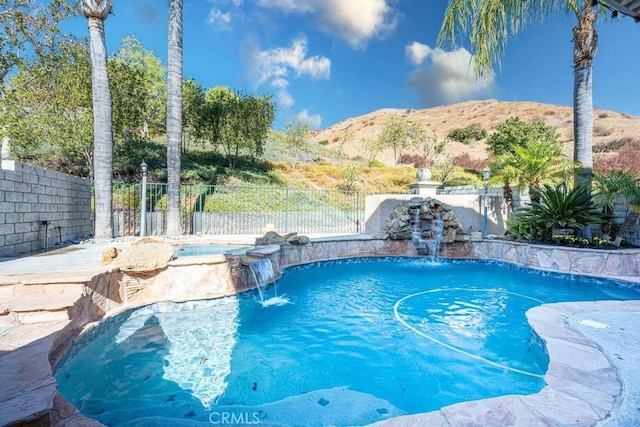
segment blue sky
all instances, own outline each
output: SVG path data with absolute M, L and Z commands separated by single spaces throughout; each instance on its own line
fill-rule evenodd
M 493 74 L 478 80 L 468 68 L 472 57 L 466 45 L 443 49 L 437 48 L 437 37 L 447 0 L 184 0 L 184 78 L 191 77 L 206 88 L 222 85 L 251 94 L 271 93 L 278 106 L 276 127 L 297 119 L 305 120 L 314 128 L 325 128 L 345 119 L 385 108 L 426 108 L 468 100 L 493 98 L 506 101 L 527 101 L 572 106 L 573 81 L 571 30 L 575 23 L 575 17 L 561 13 L 548 19 L 543 25 L 532 26 L 509 41 L 502 67 L 496 67 Z M 598 22 L 599 48 L 594 62 L 593 89 L 594 107 L 640 116 L 640 24 L 622 16 Z M 107 49 L 111 55 L 124 37 L 134 35 L 166 64 L 168 0 L 113 0 L 113 14 L 105 22 Z M 87 37 L 86 19 L 78 17 L 64 29 Z

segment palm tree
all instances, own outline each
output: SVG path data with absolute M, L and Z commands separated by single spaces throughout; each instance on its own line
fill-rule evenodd
M 496 173 L 496 179 L 502 179 L 506 187 L 513 182 L 520 191 L 527 188 L 532 201 L 539 202 L 539 187 L 542 182 L 549 181 L 562 176 L 572 163 L 562 155 L 560 143 L 545 141 L 532 141 L 525 145 L 513 147 L 513 149 L 492 159 L 491 167 Z
M 640 217 L 640 181 L 636 179 L 630 178 L 622 191 L 622 195 L 628 206 L 629 211 L 618 232 L 615 241 L 615 246 L 619 246 L 624 238 L 632 231 L 633 227 L 637 224 Z
M 107 57 L 104 32 L 104 22 L 112 10 L 111 0 L 82 0 L 82 10 L 88 21 L 90 39 L 90 51 L 92 66 L 92 85 L 94 128 L 94 161 L 93 169 L 95 213 L 94 235 L 98 238 L 113 238 L 112 213 L 112 185 L 113 143 L 112 116 L 112 105 L 107 68 Z
M 180 201 L 181 152 L 182 134 L 182 109 L 183 47 L 183 0 L 170 0 L 169 5 L 168 36 L 168 66 L 167 89 L 167 175 L 167 235 L 182 235 Z
M 616 202 L 623 202 L 625 198 L 626 189 L 629 188 L 631 182 L 636 183 L 627 173 L 620 171 L 613 170 L 605 175 L 598 174 L 594 174 L 595 183 L 595 191 L 593 195 L 594 201 L 602 207 L 603 216 L 605 220 L 602 225 L 602 230 L 603 238 L 608 241 L 611 233 L 614 220 L 614 212 Z
M 592 161 L 593 112 L 592 95 L 592 62 L 597 49 L 597 34 L 594 28 L 596 13 L 593 0 L 500 0 L 450 0 L 444 17 L 439 38 L 441 44 L 446 42 L 455 43 L 456 32 L 468 33 L 474 50 L 476 73 L 481 74 L 490 71 L 494 62 L 500 62 L 504 55 L 504 50 L 508 39 L 533 22 L 540 21 L 545 16 L 563 9 L 568 10 L 576 16 L 578 23 L 573 30 L 574 58 L 574 160 L 582 165 L 575 173 L 576 185 L 584 184 L 591 187 Z

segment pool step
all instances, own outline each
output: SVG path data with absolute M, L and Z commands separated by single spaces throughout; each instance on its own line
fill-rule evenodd
M 0 317 L 3 323 L 11 322 L 15 324 L 29 324 L 64 321 L 70 319 L 69 309 L 75 305 L 86 293 L 85 286 L 91 280 L 76 274 L 75 277 L 68 274 L 52 274 L 34 274 L 20 275 L 20 277 L 0 276 Z

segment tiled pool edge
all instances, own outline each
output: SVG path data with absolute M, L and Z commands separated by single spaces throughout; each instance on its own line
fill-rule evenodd
M 630 251 L 615 251 L 579 250 L 557 247 L 527 247 L 530 245 L 498 241 L 469 242 L 445 248 L 445 256 L 453 258 L 493 259 L 544 270 L 578 274 L 580 266 L 586 267 L 582 274 L 640 282 L 640 250 Z M 266 254 L 280 270 L 290 266 L 329 259 L 371 256 L 416 256 L 415 249 L 408 241 L 377 240 L 366 236 L 343 238 L 314 239 L 311 244 L 273 251 Z M 464 402 L 432 413 L 415 415 L 409 417 L 434 417 L 433 421 L 440 419 L 446 424 L 462 415 L 450 411 L 460 405 L 471 405 L 463 411 L 469 416 L 483 417 L 483 424 L 501 425 L 489 421 L 497 421 L 501 413 L 505 416 L 503 425 L 511 425 L 505 421 L 516 415 L 530 413 L 526 398 L 540 395 L 544 392 L 529 396 L 509 396 L 473 402 Z M 51 397 L 48 405 L 51 425 L 73 425 L 84 418 L 61 396 L 56 391 Z M 143 305 L 165 301 L 183 301 L 195 298 L 218 297 L 225 295 L 198 296 L 193 294 L 179 296 L 173 293 L 155 301 L 147 299 L 136 304 L 126 303 L 105 312 L 106 317 Z M 558 399 L 554 394 L 568 395 L 555 385 L 546 387 L 548 395 L 537 399 Z M 247 290 L 244 286 L 230 288 L 220 283 L 220 290 L 226 294 Z M 178 259 L 173 266 L 185 266 L 199 264 L 201 260 L 193 259 L 189 261 Z M 403 423 L 390 425 L 415 425 L 414 421 L 403 421 L 404 417 L 385 421 Z M 550 335 L 549 347 L 556 345 L 561 349 L 563 341 Z M 607 267 L 603 275 L 594 274 L 593 267 L 598 265 Z M 56 342 L 60 341 L 61 328 L 50 330 Z M 635 301 L 636 305 L 624 302 L 640 313 L 640 301 Z M 571 378 L 558 377 L 560 382 L 572 382 Z M 94 421 L 85 419 L 86 425 L 100 425 Z M 53 380 L 50 370 L 45 379 L 49 383 Z M 451 424 L 458 425 L 467 423 L 462 419 Z M 109 298 L 103 298 L 100 303 L 110 303 Z M 162 280 L 166 287 L 167 281 L 166 274 Z M 0 388 L 0 396 L 4 396 L 4 390 Z M 49 342 L 49 353 L 54 350 Z M 541 338 L 545 339 L 545 333 L 540 333 Z M 533 325 L 536 332 L 540 326 Z M 574 303 L 579 304 L 601 304 L 597 303 Z M 25 401 L 29 401 L 29 396 L 25 395 Z M 568 318 L 560 316 L 563 322 Z M 551 325 L 551 331 L 558 326 Z M 599 351 L 595 353 L 605 357 Z M 517 399 L 506 401 L 500 399 Z M 528 403 L 533 405 L 536 400 Z

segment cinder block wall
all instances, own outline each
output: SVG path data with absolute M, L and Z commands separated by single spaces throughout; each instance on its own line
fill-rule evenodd
M 91 188 L 91 181 L 77 177 L 13 161 L 3 160 L 0 169 L 0 257 L 12 256 L 45 249 L 45 231 L 46 233 L 46 247 L 51 248 L 60 242 L 89 237 L 92 233 Z

